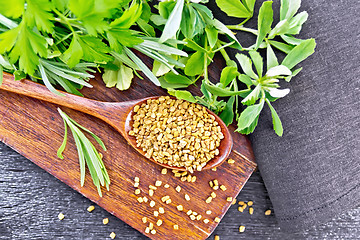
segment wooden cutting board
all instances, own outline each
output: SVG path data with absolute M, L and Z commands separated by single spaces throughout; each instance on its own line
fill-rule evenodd
M 111 180 L 110 191 L 103 188 L 103 197 L 99 197 L 88 172 L 86 176 L 85 187 L 80 186 L 80 175 L 78 158 L 74 142 L 70 135 L 63 160 L 57 158 L 56 153 L 62 142 L 64 127 L 55 105 L 4 91 L 0 91 L 0 140 L 51 174 L 125 222 L 152 239 L 205 239 L 211 234 L 218 224 L 213 218 L 217 217 L 222 218 L 232 203 L 226 201 L 227 197 L 236 197 L 256 167 L 250 143 L 246 137 L 240 134 L 233 133 L 234 127 L 230 125 L 230 130 L 233 134 L 234 146 L 230 158 L 235 160 L 234 165 L 226 162 L 215 171 L 209 170 L 194 174 L 198 179 L 193 183 L 183 182 L 169 171 L 166 175 L 160 174 L 162 168 L 144 158 L 129 146 L 122 136 L 104 122 L 91 116 L 65 108 L 62 108 L 70 117 L 96 134 L 103 140 L 108 150 L 102 153 L 104 157 L 104 162 Z M 122 92 L 114 89 L 107 89 L 102 82 L 99 75 L 91 82 L 93 89 L 83 89 L 83 93 L 86 97 L 103 101 L 123 101 L 158 95 L 166 95 L 165 91 L 146 80 L 135 79 L 130 90 Z M 215 180 L 227 187 L 226 191 L 219 190 L 215 191 L 209 187 L 209 181 Z M 148 185 L 154 185 L 157 180 L 163 181 L 162 186 L 157 189 L 151 198 L 148 193 Z M 140 177 L 141 195 L 134 195 L 134 177 Z M 191 220 L 186 213 L 190 209 L 202 215 L 202 220 Z M 156 234 L 146 234 L 145 229 L 151 221 L 156 229 Z M 220 76 L 219 69 L 215 63 L 210 68 L 210 76 Z M 210 204 L 204 203 L 213 190 L 217 196 Z M 163 206 L 165 213 L 155 217 L 153 212 Z M 171 197 L 172 202 L 168 204 L 162 202 L 161 198 L 167 195 Z M 146 203 L 139 203 L 136 198 L 145 196 L 150 200 Z M 160 227 L 155 224 L 159 218 L 164 222 Z M 198 94 L 198 89 L 194 87 L 189 87 L 193 93 Z M 181 204 L 185 211 L 178 211 L 176 206 Z M 184 194 L 190 195 L 191 201 L 185 201 Z M 146 224 L 141 221 L 145 215 L 149 219 Z M 148 206 L 151 200 L 155 201 L 155 207 Z M 179 230 L 172 229 L 174 224 L 179 225 Z M 182 187 L 179 193 L 174 188 L 178 186 Z M 206 224 L 202 221 L 206 218 L 211 221 Z M 170 184 L 170 188 L 164 188 L 165 183 Z M 210 215 L 205 214 L 207 210 L 213 211 Z

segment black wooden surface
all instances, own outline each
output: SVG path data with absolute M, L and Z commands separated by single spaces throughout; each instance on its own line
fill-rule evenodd
M 110 239 L 109 234 L 114 231 L 117 235 L 116 239 L 130 240 L 147 238 L 137 231 L 99 207 L 90 213 L 86 210 L 92 203 L 84 197 L 2 143 L 0 145 L 0 240 L 17 239 L 87 239 L 91 240 Z M 326 224 L 312 229 L 303 233 L 293 234 L 285 234 L 280 231 L 274 215 L 265 216 L 264 211 L 272 207 L 259 172 L 255 172 L 236 199 L 246 201 L 250 200 L 254 201 L 254 214 L 249 216 L 248 212 L 240 213 L 237 209 L 237 205 L 232 206 L 214 233 L 209 239 L 213 239 L 215 234 L 220 236 L 220 240 L 229 239 L 340 239 L 360 239 L 360 205 L 353 210 L 338 217 Z M 238 227 L 243 224 L 246 228 L 245 233 L 238 233 Z M 60 222 L 57 216 L 61 211 L 66 217 Z M 102 222 L 102 218 L 109 218 L 110 222 L 104 226 Z

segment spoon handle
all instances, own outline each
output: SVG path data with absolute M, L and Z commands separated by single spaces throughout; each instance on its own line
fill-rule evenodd
M 49 91 L 46 87 L 40 84 L 27 80 L 15 81 L 13 75 L 5 73 L 0 73 L 3 74 L 3 81 L 1 85 L 0 84 L 0 89 L 11 92 L 41 100 L 59 105 L 83 112 L 92 115 L 101 119 L 103 119 L 103 113 L 106 108 L 106 104 L 107 103 L 89 99 L 75 95 L 60 91 L 61 95 L 58 95 Z

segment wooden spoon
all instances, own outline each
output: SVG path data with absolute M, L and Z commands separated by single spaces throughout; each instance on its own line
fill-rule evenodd
M 149 99 L 155 99 L 161 97 L 159 96 L 144 98 L 136 100 L 121 102 L 104 102 L 93 100 L 64 92 L 60 92 L 64 95 L 62 96 L 57 95 L 49 91 L 45 86 L 28 80 L 14 81 L 13 75 L 4 73 L 3 82 L 0 86 L 0 89 L 34 98 L 66 107 L 83 112 L 96 117 L 106 122 L 114 128 L 125 138 L 128 143 L 142 155 L 145 156 L 145 152 L 136 146 L 136 138 L 127 134 L 132 128 L 132 119 L 134 106 L 144 103 Z M 207 110 L 209 114 L 213 115 L 221 128 L 224 137 L 221 141 L 219 148 L 219 154 L 208 162 L 202 169 L 209 169 L 220 165 L 223 161 L 227 159 L 232 149 L 233 141 L 228 129 L 224 122 L 214 113 L 209 110 Z M 167 168 L 185 171 L 186 169 L 183 167 L 168 166 L 170 165 L 160 163 L 151 158 L 149 159 L 153 162 Z

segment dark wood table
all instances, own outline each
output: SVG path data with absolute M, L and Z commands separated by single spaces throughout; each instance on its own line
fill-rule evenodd
M 122 239 L 131 240 L 148 238 L 99 207 L 95 206 L 95 210 L 91 214 L 85 209 L 93 203 L 87 199 L 2 143 L 0 144 L 0 240 L 17 239 L 90 239 L 108 239 L 111 232 L 116 232 L 116 239 Z M 254 214 L 250 216 L 247 211 L 240 213 L 237 209 L 237 205 L 232 206 L 214 233 L 209 239 L 213 239 L 215 235 L 219 235 L 221 240 L 228 239 L 351 239 L 360 239 L 360 206 L 356 207 L 351 211 L 340 216 L 328 223 L 314 228 L 303 233 L 293 234 L 286 234 L 281 232 L 273 213 L 269 216 L 264 215 L 265 210 L 273 208 L 259 172 L 255 172 L 237 198 L 238 201 L 254 201 Z M 246 227 L 245 233 L 239 233 L 238 229 L 241 224 Z M 57 216 L 61 211 L 66 217 L 60 222 Z M 109 218 L 109 223 L 104 226 L 102 222 L 102 218 Z

